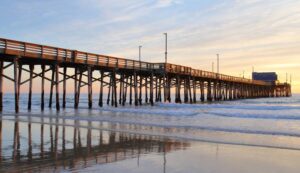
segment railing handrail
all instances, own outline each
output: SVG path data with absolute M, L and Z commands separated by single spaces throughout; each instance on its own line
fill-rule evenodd
M 0 48 L 4 48 L 5 52 L 13 51 L 17 52 L 21 55 L 26 56 L 33 56 L 33 54 L 40 55 L 37 57 L 43 58 L 47 57 L 47 56 L 59 61 L 69 61 L 74 63 L 78 63 L 96 65 L 106 64 L 106 66 L 121 68 L 143 70 L 153 70 L 158 69 L 163 70 L 166 72 L 177 73 L 185 75 L 190 75 L 194 77 L 198 77 L 214 79 L 222 80 L 232 82 L 252 84 L 259 85 L 272 85 L 267 82 L 249 79 L 211 72 L 203 70 L 196 69 L 186 66 L 179 65 L 167 63 L 152 63 L 148 62 L 129 59 L 124 58 L 92 53 L 81 51 L 62 48 L 32 43 L 19 41 L 8 39 L 0 38 Z M 158 68 L 154 68 L 158 66 Z

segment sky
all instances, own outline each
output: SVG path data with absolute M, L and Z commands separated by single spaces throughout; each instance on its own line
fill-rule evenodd
M 293 92 L 300 93 L 300 0 L 294 0 L 157 0 L 74 0 L 70 1 L 62 0 L 41 1 L 37 0 L 1 0 L 0 13 L 1 18 L 0 37 L 84 51 L 134 59 L 138 59 L 138 47 L 142 44 L 142 61 L 159 62 L 164 61 L 164 33 L 168 32 L 168 62 L 184 65 L 203 70 L 212 70 L 212 62 L 216 63 L 216 54 L 220 54 L 220 73 L 236 76 L 242 76 L 249 77 L 253 66 L 255 71 L 262 72 L 276 71 L 282 83 L 286 81 L 286 72 L 289 79 L 292 74 L 292 84 Z M 7 81 L 4 86 L 4 90 L 12 91 L 11 84 Z M 33 87 L 35 92 L 40 92 L 39 85 Z

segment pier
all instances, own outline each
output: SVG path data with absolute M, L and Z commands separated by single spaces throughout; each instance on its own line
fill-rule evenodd
M 106 104 L 116 107 L 120 105 L 123 106 L 126 104 L 138 106 L 144 104 L 154 104 L 154 102 L 164 102 L 187 103 L 206 102 L 267 97 L 287 97 L 291 96 L 291 85 L 288 83 L 274 83 L 237 77 L 196 69 L 185 66 L 167 63 L 153 63 L 91 53 L 31 43 L 0 38 L 0 112 L 3 108 L 3 79 L 6 78 L 13 83 L 15 98 L 15 111 L 19 113 L 19 106 L 20 88 L 24 83 L 29 83 L 28 100 L 28 110 L 31 110 L 33 78 L 41 77 L 41 111 L 46 106 L 45 97 L 45 81 L 50 82 L 50 97 L 48 102 L 48 107 L 52 107 L 53 99 L 55 94 L 55 106 L 58 111 L 62 108 L 66 108 L 66 92 L 67 88 L 66 80 L 74 80 L 74 109 L 78 108 L 80 99 L 81 87 L 88 87 L 88 107 L 92 109 L 93 103 L 93 85 L 100 85 L 99 96 L 99 100 L 97 105 L 101 107 Z M 7 76 L 4 72 L 9 68 L 13 68 L 13 77 Z M 29 72 L 29 79 L 22 78 L 22 72 Z M 44 75 L 48 72 L 52 72 L 50 79 Z M 62 94 L 61 96 L 59 85 L 63 85 Z M 72 74 L 66 72 L 71 69 L 74 70 Z M 34 70 L 40 68 L 41 73 Z M 104 94 L 107 94 L 106 99 L 104 101 Z M 60 103 L 60 97 L 62 97 L 62 103 Z M 171 97 L 174 93 L 175 97 Z

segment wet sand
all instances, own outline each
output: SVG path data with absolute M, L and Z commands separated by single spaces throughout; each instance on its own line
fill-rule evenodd
M 9 120 L 2 120 L 1 137 L 1 161 L 0 172 L 140 172 L 209 172 L 226 172 L 230 173 L 251 172 L 260 172 L 264 173 L 269 172 L 299 172 L 300 151 L 287 149 L 251 146 L 243 145 L 233 145 L 218 143 L 212 143 L 189 140 L 175 139 L 164 137 L 144 135 L 114 131 L 97 130 L 95 129 L 37 123 Z

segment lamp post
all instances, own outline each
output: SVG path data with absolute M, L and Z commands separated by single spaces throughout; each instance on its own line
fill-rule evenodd
M 141 61 L 141 50 L 142 46 L 139 46 L 139 61 Z
M 217 72 L 219 75 L 219 54 L 217 54 Z
M 167 44 L 167 40 L 168 42 L 167 37 L 167 33 L 164 33 L 165 37 L 165 63 L 167 63 L 167 47 L 168 49 Z

